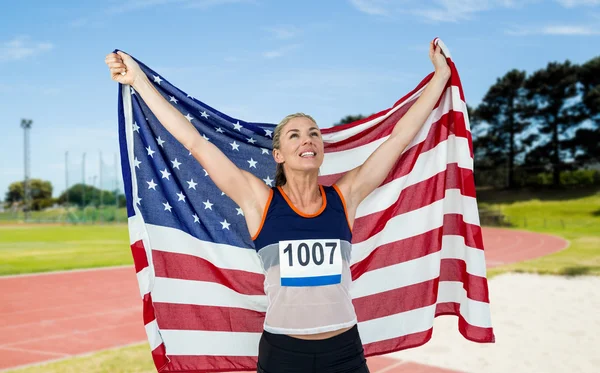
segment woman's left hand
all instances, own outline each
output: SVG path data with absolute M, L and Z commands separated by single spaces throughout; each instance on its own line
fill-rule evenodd
M 429 57 L 433 64 L 435 69 L 435 73 L 439 75 L 444 77 L 449 78 L 451 72 L 446 60 L 446 57 L 442 54 L 440 45 L 435 46 L 433 40 L 430 44 L 429 53 Z

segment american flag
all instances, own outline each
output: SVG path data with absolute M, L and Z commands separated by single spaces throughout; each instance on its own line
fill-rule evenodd
M 263 272 L 240 208 L 214 185 L 207 172 L 179 142 L 165 130 L 131 86 L 119 85 L 119 134 L 123 175 L 129 221 L 130 241 L 143 304 L 143 320 L 157 370 L 161 372 L 205 372 L 254 370 L 267 302 L 263 287 Z M 458 330 L 465 338 L 477 342 L 493 342 L 484 251 L 474 187 L 472 142 L 464 95 L 456 68 L 446 47 L 438 39 L 453 73 L 448 85 L 422 128 L 385 180 L 358 208 L 354 225 L 351 269 L 353 281 L 351 291 L 366 356 L 382 354 L 422 345 L 431 338 L 434 316 L 456 314 Z M 270 186 L 274 186 L 275 164 L 271 154 L 274 124 L 248 122 L 231 117 L 207 105 L 169 83 L 165 78 L 138 61 L 144 72 L 160 93 L 193 124 L 200 134 L 220 148 L 238 167 L 251 172 Z M 390 134 L 395 124 L 418 98 L 432 77 L 432 73 L 393 106 L 358 122 L 322 130 L 326 154 L 321 170 L 320 183 L 330 185 L 346 172 L 362 163 Z

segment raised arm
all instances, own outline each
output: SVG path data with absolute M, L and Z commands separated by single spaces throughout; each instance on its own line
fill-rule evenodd
M 356 209 L 361 202 L 376 188 L 380 185 L 387 176 L 405 148 L 409 145 L 420 129 L 433 109 L 445 87 L 450 76 L 450 69 L 438 45 L 437 49 L 431 41 L 429 55 L 435 68 L 434 75 L 421 95 L 408 111 L 396 124 L 389 138 L 376 149 L 363 164 L 348 172 L 339 180 L 337 184 L 344 197 L 348 211 L 349 219 L 353 222 Z
M 232 162 L 212 143 L 204 139 L 192 124 L 158 92 L 133 58 L 122 52 L 108 54 L 105 61 L 110 68 L 112 79 L 120 83 L 131 85 L 144 101 L 163 126 L 187 149 L 204 168 L 213 182 L 237 204 L 242 208 L 251 235 L 258 230 L 262 216 L 263 210 L 269 195 L 269 187 L 259 179 L 250 173 L 240 169 Z

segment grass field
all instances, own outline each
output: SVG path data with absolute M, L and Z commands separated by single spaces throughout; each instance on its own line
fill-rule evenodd
M 479 199 L 482 206 L 499 210 L 514 228 L 558 235 L 570 241 L 569 247 L 565 250 L 537 259 L 492 269 L 488 273 L 492 275 L 505 272 L 527 272 L 546 273 L 566 275 L 578 275 L 585 274 L 600 275 L 600 191 L 595 189 L 569 191 L 505 192 L 483 193 Z
M 70 359 L 53 362 L 46 364 L 11 370 L 5 373 L 157 373 L 152 360 L 148 343 L 141 343 L 141 344 L 99 352 Z
M 132 256 L 129 247 L 129 237 L 126 225 L 31 225 L 0 225 L 0 275 L 14 274 L 85 268 L 101 267 L 118 265 L 133 264 Z

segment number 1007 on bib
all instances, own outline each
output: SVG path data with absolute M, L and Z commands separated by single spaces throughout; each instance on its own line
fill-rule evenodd
M 303 240 L 279 241 L 279 255 L 281 286 L 294 286 L 298 287 L 311 286 L 319 286 L 337 284 L 341 282 L 342 262 L 340 239 L 319 239 L 317 240 Z

